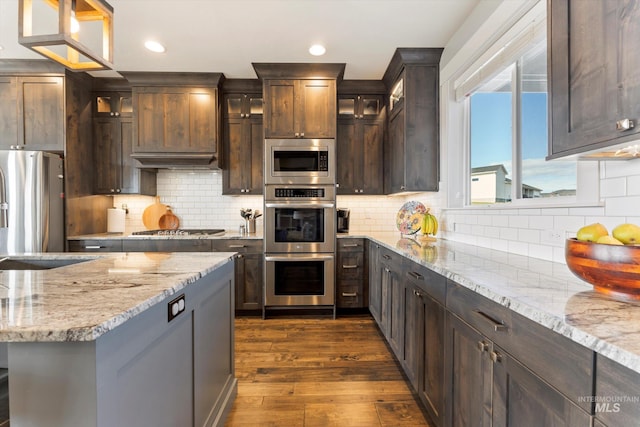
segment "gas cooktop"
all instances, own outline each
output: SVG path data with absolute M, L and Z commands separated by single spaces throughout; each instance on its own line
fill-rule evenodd
M 133 232 L 132 235 L 162 235 L 171 236 L 175 235 L 179 236 L 194 235 L 220 235 L 224 234 L 225 230 L 223 229 L 176 229 L 174 230 L 160 229 L 158 230 L 149 230 Z

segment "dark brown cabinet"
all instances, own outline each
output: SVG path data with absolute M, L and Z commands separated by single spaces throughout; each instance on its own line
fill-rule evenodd
M 380 252 L 381 246 L 374 242 L 369 242 L 368 249 L 369 267 L 368 271 L 369 279 L 369 311 L 376 322 L 379 326 L 381 323 L 381 319 L 382 275 L 383 271 L 379 263 Z
M 337 156 L 337 193 L 345 195 L 376 195 L 384 193 L 383 165 L 383 146 L 385 131 L 384 98 L 382 95 L 373 95 L 361 94 L 357 95 L 339 94 L 338 99 L 338 117 L 336 145 Z
M 383 78 L 388 91 L 388 114 L 389 118 L 388 137 L 384 151 L 385 159 L 385 192 L 390 194 L 408 191 L 439 191 L 439 62 L 442 48 L 398 48 L 395 53 L 387 69 Z
M 88 240 L 68 240 L 68 246 L 69 252 L 122 252 L 122 239 L 90 239 Z
M 235 263 L 235 306 L 236 312 L 242 314 L 246 312 L 257 312 L 262 310 L 263 306 L 263 285 L 264 281 L 263 274 L 264 257 L 263 246 L 263 241 L 256 239 L 222 239 L 218 240 L 212 240 L 212 250 L 216 252 L 237 252 Z
M 261 84 L 256 80 L 258 92 L 240 93 L 225 93 L 223 106 L 224 110 L 223 155 L 224 162 L 223 169 L 223 194 L 262 194 L 263 184 L 264 143 L 263 130 L 263 99 L 260 90 Z
M 264 132 L 265 138 L 336 138 L 336 102 L 337 92 L 335 80 L 313 79 L 271 79 L 264 82 L 265 109 L 264 124 Z
M 138 240 L 132 239 L 122 239 L 122 250 L 125 252 L 210 252 L 212 247 L 211 240 L 207 239 L 142 239 Z
M 58 76 L 0 76 L 0 129 L 2 136 L 1 149 L 19 149 L 63 152 L 65 147 L 65 98 L 64 77 Z
M 401 363 L 408 378 L 430 416 L 437 426 L 442 426 L 444 421 L 445 396 L 444 391 L 444 367 L 445 363 L 444 354 L 445 312 L 446 278 L 410 260 L 405 259 L 403 264 L 404 282 L 404 352 Z
M 595 394 L 596 398 L 595 409 L 596 426 L 623 427 L 637 426 L 640 419 L 640 406 L 638 402 L 638 386 L 640 382 L 640 374 L 625 367 L 603 356 L 597 355 L 595 387 Z
M 208 167 L 218 159 L 218 146 L 220 131 L 220 110 L 218 88 L 223 76 L 219 73 L 129 73 L 123 73 L 132 86 L 133 98 L 133 157 L 144 167 L 154 167 L 188 165 Z
M 94 140 L 95 176 L 94 190 L 96 194 L 132 194 L 156 195 L 156 171 L 140 169 L 135 166 L 134 161 L 131 157 L 133 132 L 132 127 L 132 118 L 124 116 L 114 115 L 115 116 L 94 117 Z
M 591 426 L 591 403 L 579 398 L 592 395 L 594 368 L 593 353 L 587 349 L 453 282 L 448 282 L 446 300 L 449 311 L 446 318 L 445 343 L 445 389 L 450 401 L 445 413 L 445 426 L 502 426 L 515 425 L 530 426 L 547 425 L 570 426 Z
M 337 308 L 366 308 L 368 305 L 368 293 L 366 293 L 367 288 L 365 284 L 366 254 L 363 239 L 347 238 L 340 238 L 337 242 L 336 286 L 336 304 Z
M 612 145 L 637 139 L 640 126 L 640 57 L 636 54 L 640 37 L 640 9 L 627 2 L 609 0 L 598 2 L 586 2 L 574 0 L 549 0 L 548 5 L 548 53 L 550 72 L 549 83 L 551 115 L 549 153 L 549 158 L 557 158 L 587 151 L 605 148 Z

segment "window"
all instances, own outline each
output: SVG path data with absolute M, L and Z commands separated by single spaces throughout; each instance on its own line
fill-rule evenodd
M 474 205 L 512 202 L 518 199 L 537 199 L 564 196 L 576 196 L 576 161 L 545 161 L 548 145 L 547 108 L 546 41 L 544 37 L 522 47 L 523 53 L 517 56 L 515 60 L 499 70 L 495 76 L 484 81 L 467 96 L 466 103 L 469 115 L 469 181 L 469 204 Z M 491 60 L 485 66 L 491 66 Z

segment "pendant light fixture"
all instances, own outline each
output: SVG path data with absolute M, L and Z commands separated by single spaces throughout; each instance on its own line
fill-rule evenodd
M 105 0 L 19 0 L 19 43 L 24 46 L 75 71 L 113 69 L 113 9 Z

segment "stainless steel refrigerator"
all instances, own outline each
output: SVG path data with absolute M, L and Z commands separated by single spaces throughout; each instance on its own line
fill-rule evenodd
M 63 191 L 63 162 L 59 155 L 38 151 L 2 150 L 0 154 L 0 254 L 32 253 L 37 252 L 64 252 L 64 214 Z

